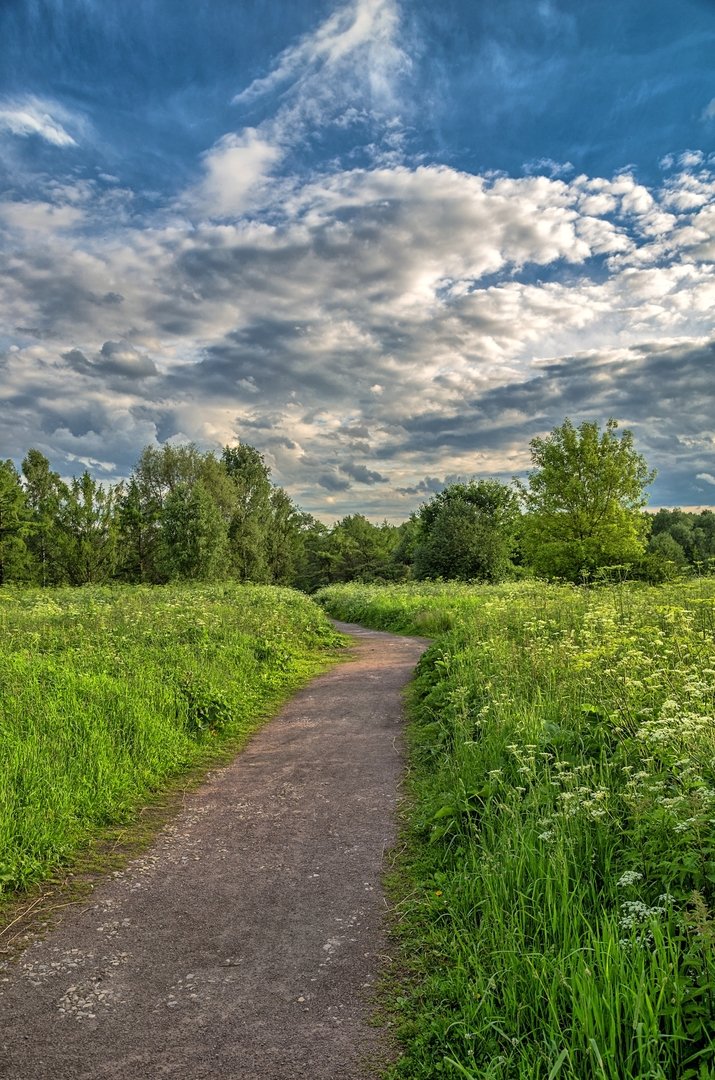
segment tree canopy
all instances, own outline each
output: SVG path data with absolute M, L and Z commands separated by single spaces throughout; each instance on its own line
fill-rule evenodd
M 511 570 L 519 516 L 518 499 L 513 490 L 496 480 L 479 480 L 471 482 L 451 484 L 421 507 L 417 517 L 418 529 L 414 553 L 414 575 L 419 579 L 440 577 L 491 582 L 502 580 Z
M 645 490 L 655 476 L 634 446 L 632 433 L 610 419 L 603 429 L 591 421 L 575 425 L 569 420 L 530 443 L 532 468 L 525 483 L 476 478 L 448 484 L 400 524 L 374 523 L 361 513 L 350 513 L 329 526 L 306 513 L 273 480 L 261 452 L 243 441 L 218 453 L 203 451 L 193 443 L 144 447 L 128 479 L 114 485 L 99 481 L 88 472 L 63 480 L 37 448 L 27 451 L 20 474 L 12 460 L 0 462 L 0 584 L 11 582 L 52 585 L 121 581 L 155 584 L 177 580 L 243 580 L 291 585 L 311 592 L 331 582 L 440 578 L 492 583 L 525 573 L 580 582 L 592 580 L 604 567 L 627 564 L 629 574 L 655 580 L 708 567 L 715 556 L 715 514 L 708 510 L 695 514 L 673 509 L 645 514 Z
M 526 511 L 523 540 L 526 557 L 538 574 L 575 581 L 591 578 L 598 569 L 609 565 L 635 563 L 645 552 L 649 524 L 642 511 L 646 503 L 645 488 L 655 479 L 643 456 L 635 450 L 632 433 L 627 428 L 618 433 L 618 422 L 610 418 L 602 432 L 596 422 L 584 422 L 577 427 L 567 419 L 547 436 L 531 439 L 530 447 L 533 469 L 528 478 L 528 485 L 520 485 Z

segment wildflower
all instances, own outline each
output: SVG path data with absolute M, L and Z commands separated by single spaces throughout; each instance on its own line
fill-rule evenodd
M 625 871 L 616 883 L 618 887 L 625 887 L 633 885 L 642 880 L 643 876 L 642 874 L 636 871 Z

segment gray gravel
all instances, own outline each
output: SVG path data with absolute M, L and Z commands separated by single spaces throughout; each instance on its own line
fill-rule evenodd
M 213 1080 L 365 1080 L 376 1073 L 387 1052 L 384 1033 L 369 1025 L 371 989 L 382 968 L 386 946 L 381 878 L 384 852 L 394 841 L 396 797 L 401 769 L 402 691 L 426 642 L 336 624 L 356 637 L 353 658 L 314 680 L 265 726 L 233 763 L 210 774 L 205 784 L 186 798 L 184 811 L 162 831 L 150 851 L 98 887 L 85 907 L 68 914 L 58 928 L 0 969 L 0 1076 L 9 1080 L 87 1080 L 91 1078 Z

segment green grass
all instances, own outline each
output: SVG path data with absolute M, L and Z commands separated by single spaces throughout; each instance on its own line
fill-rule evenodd
M 41 879 L 76 850 L 96 827 L 129 820 L 140 802 L 198 761 L 205 760 L 219 744 L 239 744 L 279 700 L 322 667 L 339 640 L 322 612 L 305 596 L 287 588 L 223 585 L 200 587 L 128 587 L 45 590 L 0 590 L 0 891 L 5 897 Z
M 490 588 L 446 585 L 330 587 L 318 595 L 332 615 L 381 628 L 440 635 L 422 660 L 413 689 L 405 854 L 400 858 L 396 915 L 404 977 L 391 1003 L 399 1015 L 405 1054 L 389 1075 L 417 1080 L 441 1076 L 489 1080 L 696 1080 L 715 1075 L 715 580 L 657 587 L 622 586 L 588 590 L 528 583 Z

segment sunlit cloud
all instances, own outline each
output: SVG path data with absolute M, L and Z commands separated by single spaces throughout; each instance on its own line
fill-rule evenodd
M 31 96 L 15 99 L 6 99 L 0 102 L 0 130 L 21 137 L 37 136 L 53 146 L 64 148 L 77 146 L 77 141 L 66 129 L 66 125 L 72 122 L 72 117 L 62 106 Z

